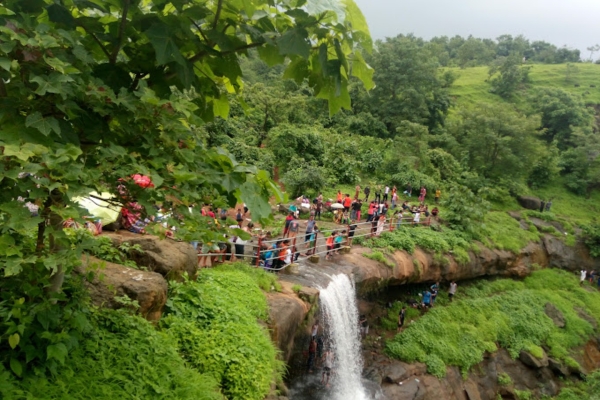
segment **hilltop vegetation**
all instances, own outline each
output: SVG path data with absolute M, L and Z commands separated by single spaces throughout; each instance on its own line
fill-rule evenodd
M 531 68 L 529 72 L 529 84 L 517 94 L 515 99 L 507 101 L 489 92 L 489 68 L 485 66 L 462 68 L 452 68 L 442 69 L 442 71 L 450 71 L 457 77 L 450 90 L 450 94 L 455 98 L 457 104 L 472 106 L 483 103 L 514 103 L 520 108 L 527 108 L 528 95 L 535 94 L 537 89 L 548 87 L 560 89 L 576 97 L 580 97 L 585 104 L 596 105 L 600 104 L 600 64 L 584 63 L 574 64 L 528 64 Z

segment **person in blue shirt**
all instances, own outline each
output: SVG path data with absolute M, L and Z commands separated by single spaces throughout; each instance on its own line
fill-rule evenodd
M 428 308 L 431 307 L 431 299 L 432 293 L 428 290 L 427 290 L 423 292 L 423 305 Z
M 431 286 L 431 306 L 433 306 L 437 297 L 438 292 L 439 288 L 439 283 L 437 282 Z
M 334 242 L 335 254 L 338 254 L 339 248 L 340 248 L 344 237 L 345 237 L 346 233 L 345 229 L 341 234 L 339 234 L 334 238 Z

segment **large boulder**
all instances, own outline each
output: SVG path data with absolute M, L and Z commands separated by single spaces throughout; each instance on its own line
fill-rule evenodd
M 267 300 L 269 307 L 269 328 L 272 340 L 282 352 L 282 356 L 283 360 L 288 361 L 294 348 L 294 340 L 297 331 L 303 323 L 309 310 L 309 306 L 296 296 L 291 294 L 279 293 L 267 293 Z
M 122 302 L 118 302 L 117 297 L 126 296 L 139 303 L 138 314 L 151 321 L 156 321 L 160 319 L 167 297 L 167 283 L 163 276 L 155 272 L 143 271 L 100 260 L 94 257 L 85 256 L 82 265 L 77 269 L 78 273 L 87 278 L 85 284 L 90 294 L 94 305 L 116 309 L 128 306 Z
M 519 360 L 524 364 L 528 366 L 536 369 L 540 369 L 549 365 L 548 359 L 544 351 L 542 358 L 538 358 L 532 354 L 525 350 L 521 350 L 519 354 Z
M 129 257 L 139 265 L 144 267 L 152 271 L 159 273 L 169 280 L 180 280 L 183 274 L 186 273 L 191 277 L 195 276 L 197 270 L 198 258 L 196 250 L 188 242 L 182 242 L 171 239 L 162 239 L 156 236 L 135 234 L 127 231 L 104 233 L 103 236 L 109 237 L 113 242 L 115 246 L 119 246 L 125 242 L 142 247 L 142 252 L 131 252 Z
M 564 328 L 565 326 L 565 318 L 561 311 L 556 308 L 552 303 L 546 303 L 545 306 L 544 310 L 546 314 L 554 323 L 558 328 Z
M 527 209 L 539 211 L 541 207 L 541 201 L 539 198 L 530 196 L 519 196 L 518 195 L 517 200 L 522 207 Z

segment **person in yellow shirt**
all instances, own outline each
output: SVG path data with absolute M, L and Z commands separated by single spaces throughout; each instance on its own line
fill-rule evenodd
M 441 191 L 438 187 L 438 189 L 436 189 L 435 194 L 435 201 L 436 205 L 438 203 L 441 196 Z

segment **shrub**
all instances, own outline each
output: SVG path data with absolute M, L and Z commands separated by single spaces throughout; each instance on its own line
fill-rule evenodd
M 518 400 L 529 400 L 533 399 L 532 393 L 531 392 L 527 390 L 523 390 L 523 391 L 515 389 L 515 394 Z
M 509 375 L 505 373 L 502 373 L 498 375 L 498 384 L 502 386 L 509 386 L 513 383 L 512 380 Z
M 277 352 L 266 331 L 257 321 L 268 319 L 267 301 L 259 286 L 269 289 L 274 286 L 273 278 L 264 272 L 247 266 L 242 263 L 237 263 L 230 266 L 201 271 L 197 280 L 183 283 L 170 283 L 170 293 L 165 317 L 160 321 L 163 329 L 177 339 L 177 347 L 189 364 L 200 372 L 211 376 L 218 381 L 223 392 L 229 399 L 263 399 L 268 393 L 272 382 L 281 379 L 283 364 L 277 360 Z
M 378 251 L 373 251 L 370 253 L 363 253 L 363 256 L 381 263 L 391 268 L 395 267 L 394 263 L 387 259 L 382 252 Z
M 33 374 L 18 381 L 0 365 L 0 397 L 8 399 L 27 398 L 62 399 L 72 398 L 89 399 L 159 398 L 166 399 L 189 399 L 214 400 L 221 399 L 216 380 L 187 366 L 178 353 L 175 339 L 166 333 L 157 331 L 151 323 L 139 317 L 130 315 L 124 310 L 92 311 L 90 318 L 93 328 L 77 349 L 71 354 L 54 376 L 50 377 L 40 374 Z
M 302 286 L 297 284 L 294 284 L 292 287 L 292 289 L 295 293 L 299 293 L 302 288 Z

